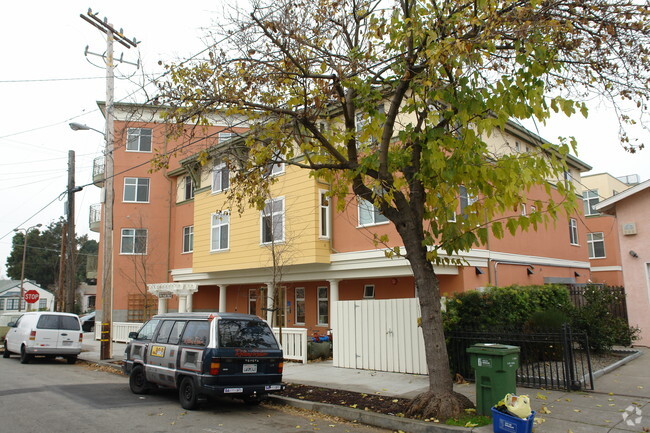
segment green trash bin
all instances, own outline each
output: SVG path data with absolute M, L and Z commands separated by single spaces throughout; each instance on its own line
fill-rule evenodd
M 490 415 L 492 407 L 508 393 L 516 394 L 516 371 L 519 366 L 519 356 L 520 348 L 516 346 L 498 344 L 482 343 L 473 345 L 467 349 L 470 359 L 471 366 L 475 370 L 477 402 L 477 413 L 483 415 Z

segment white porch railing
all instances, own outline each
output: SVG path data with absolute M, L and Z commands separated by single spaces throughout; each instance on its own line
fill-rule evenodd
M 296 360 L 307 364 L 307 328 L 282 328 L 282 345 L 284 357 L 285 359 Z M 277 340 L 280 341 L 279 328 L 272 328 Z
M 129 341 L 128 334 L 131 332 L 138 331 L 142 327 L 143 323 L 131 322 L 113 322 L 111 335 L 114 342 L 126 343 Z M 101 326 L 95 325 L 95 339 L 101 339 Z
M 295 360 L 303 363 L 307 362 L 307 328 L 282 328 L 282 346 L 285 359 Z M 111 335 L 114 342 L 120 342 L 125 343 L 129 341 L 128 336 L 129 332 L 138 331 L 141 327 L 143 323 L 125 322 L 113 322 Z M 101 339 L 101 334 L 100 326 L 95 326 L 95 339 Z M 280 341 L 279 328 L 272 328 L 277 340 Z

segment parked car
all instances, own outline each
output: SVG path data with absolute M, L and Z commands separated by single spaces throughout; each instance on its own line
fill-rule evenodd
M 81 327 L 82 325 L 82 330 L 85 332 L 90 332 L 94 329 L 95 323 L 95 312 L 92 312 L 80 317 Z
M 0 315 L 0 341 L 4 341 L 4 338 L 9 329 L 10 329 L 8 325 L 10 322 L 14 322 L 24 313 L 4 313 Z
M 168 313 L 155 316 L 138 331 L 129 334 L 130 341 L 126 346 L 123 370 L 129 377 L 130 390 L 136 394 L 143 394 L 157 386 L 178 389 L 181 406 L 189 410 L 197 408 L 199 398 L 206 396 L 228 396 L 240 398 L 250 404 L 257 404 L 271 392 L 282 390 L 283 353 L 272 331 L 266 323 L 257 316 L 235 313 Z
M 9 358 L 11 353 L 19 354 L 21 363 L 26 364 L 35 356 L 43 356 L 51 358 L 62 356 L 71 364 L 75 363 L 81 350 L 83 334 L 78 316 L 74 314 L 42 311 L 44 312 L 27 312 L 22 314 L 17 321 L 8 323 L 10 328 L 4 339 L 4 358 Z

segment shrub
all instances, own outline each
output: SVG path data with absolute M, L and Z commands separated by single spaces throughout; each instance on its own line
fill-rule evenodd
M 618 302 L 617 297 L 618 295 L 605 286 L 588 286 L 583 294 L 585 302 L 583 306 L 573 309 L 571 317 L 572 330 L 587 333 L 590 349 L 596 352 L 603 352 L 610 351 L 614 345 L 630 346 L 638 337 L 639 327 L 629 327 L 624 319 L 614 316 L 610 310 L 610 306 Z

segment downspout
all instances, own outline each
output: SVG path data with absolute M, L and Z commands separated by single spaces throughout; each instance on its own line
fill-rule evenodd
M 511 261 L 501 260 L 499 261 L 496 260 L 491 262 L 494 263 L 494 282 L 495 280 L 494 286 L 498 288 L 498 275 L 497 268 L 499 264 L 506 264 L 513 265 L 526 266 L 534 269 L 534 265 L 531 263 L 521 262 Z

